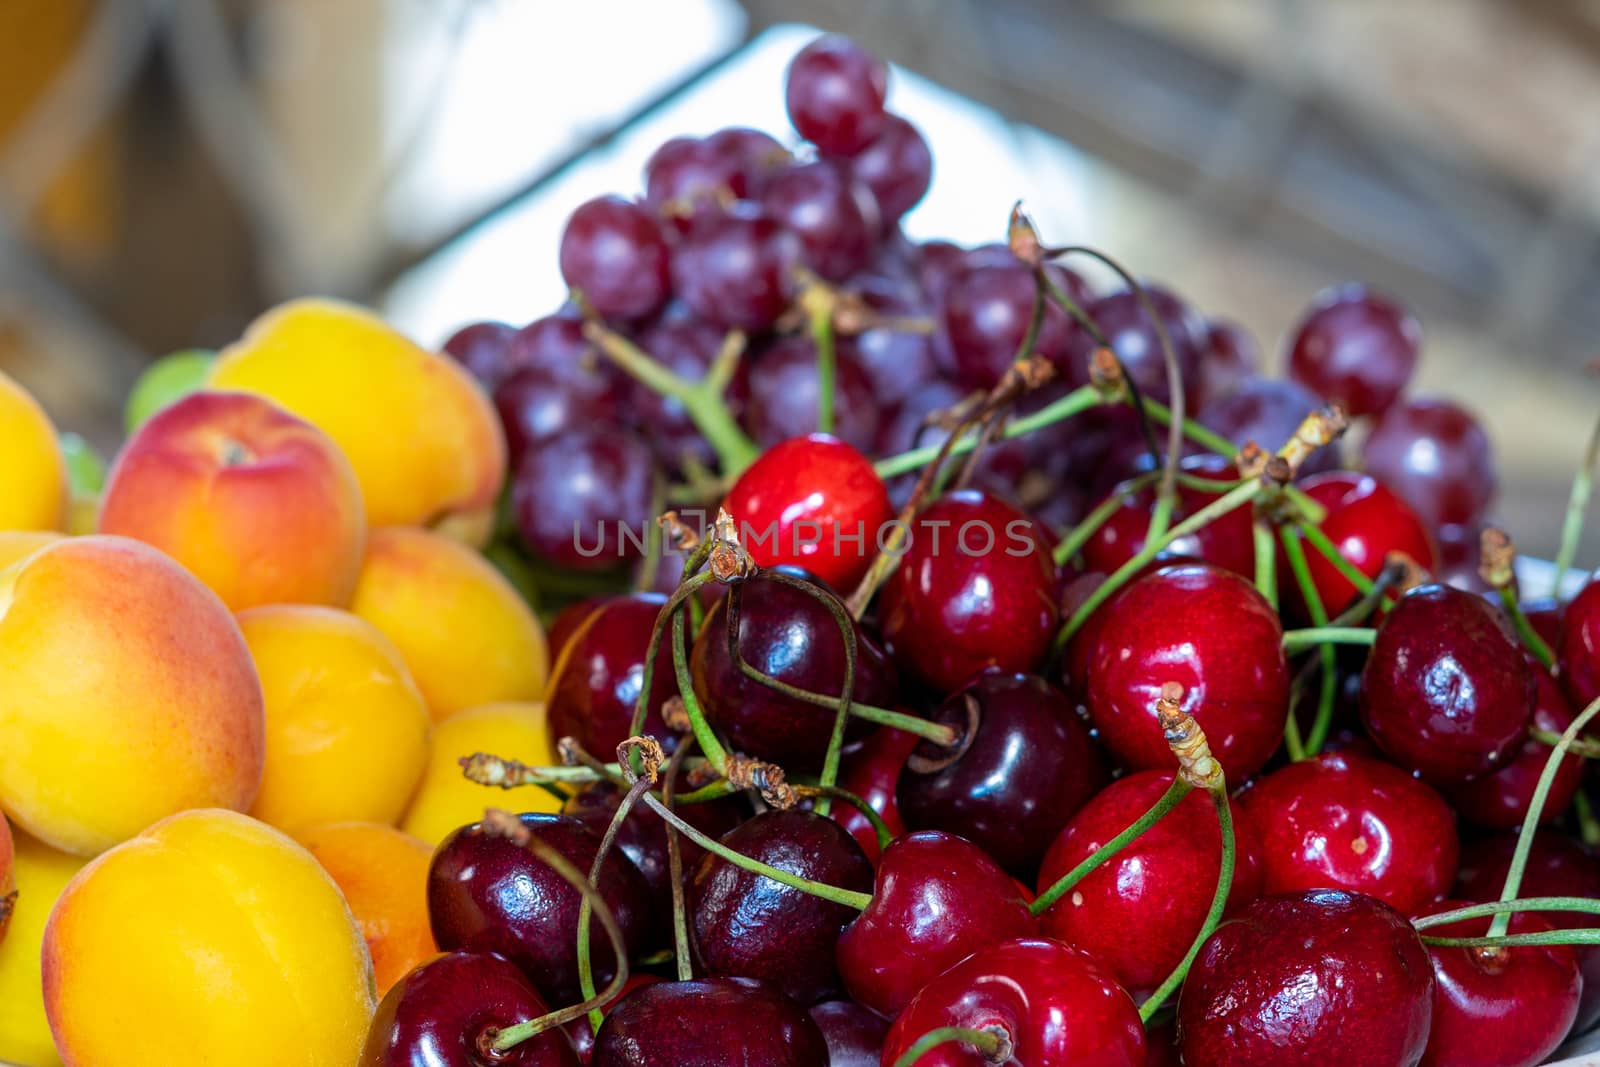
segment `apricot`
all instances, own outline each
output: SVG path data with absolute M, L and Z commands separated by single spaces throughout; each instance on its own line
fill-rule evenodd
M 52 531 L 0 531 L 0 572 L 41 548 L 63 538 L 62 534 Z
M 17 382 L 0 371 L 0 479 L 0 530 L 64 530 L 69 497 L 67 468 L 55 428 L 38 402 Z
M 381 999 L 400 978 L 438 952 L 431 930 L 426 901 L 427 877 L 433 849 L 428 843 L 388 825 L 366 822 L 342 822 L 307 828 L 296 835 L 339 886 L 363 935 L 372 958 L 377 995 Z
M 15 900 L 14 863 L 14 845 L 9 825 L 2 812 L 0 812 L 0 940 L 3 940 L 7 932 Z
M 163 550 L 194 573 L 234 611 L 265 604 L 296 603 L 345 606 L 352 594 L 364 548 L 366 528 L 360 489 L 348 459 L 325 433 L 260 396 L 204 391 L 189 395 L 155 414 L 130 438 L 116 459 L 101 501 L 99 532 L 133 537 Z
M 209 378 L 210 388 L 242 390 L 262 394 L 322 429 L 339 444 L 355 468 L 370 525 L 433 525 L 479 545 L 487 540 L 506 467 L 506 443 L 492 404 L 468 373 L 451 359 L 418 346 L 366 309 L 331 300 L 303 299 L 286 303 L 256 319 L 241 340 L 223 350 Z
M 237 619 L 259 674 L 265 699 L 266 753 L 262 784 L 249 814 L 287 832 L 314 823 L 354 820 L 393 823 L 400 818 L 417 785 L 428 756 L 429 713 L 397 649 L 375 627 L 339 609 L 302 605 L 272 605 L 241 612 Z
M 94 860 L 66 885 L 45 927 L 41 956 L 45 1010 L 58 1050 L 67 1066 L 224 1063 L 232 1067 L 317 1067 L 355 1063 L 375 1004 L 371 965 L 364 941 L 336 884 L 308 852 L 282 833 L 244 815 L 215 808 L 176 814 Z
M 261 686 L 239 627 L 218 598 L 177 563 L 141 542 L 118 537 L 91 536 L 51 542 L 0 573 L 0 806 L 20 827 L 57 848 L 89 856 L 129 838 L 159 819 L 193 807 L 224 806 L 244 811 L 254 799 L 262 775 L 264 723 Z
M 400 649 L 437 723 L 467 707 L 490 702 L 534 700 L 542 694 L 547 674 L 547 648 L 542 628 L 530 608 L 500 572 L 475 550 L 445 536 L 411 526 L 373 529 L 350 610 L 380 629 Z
M 55 1067 L 60 1063 L 45 1015 L 40 966 L 40 954 L 46 922 L 54 904 L 69 881 L 87 862 L 84 858 L 56 850 L 19 831 L 14 836 L 14 872 L 17 894 L 10 930 L 0 945 L 0 1062 L 25 1067 Z
M 547 791 L 530 785 L 505 792 L 466 780 L 458 759 L 480 751 L 534 763 L 548 762 L 552 748 L 544 704 L 522 702 L 490 704 L 464 710 L 435 727 L 429 762 L 422 781 L 400 828 L 435 846 L 453 831 L 482 817 L 486 807 L 495 806 L 521 812 L 560 812 L 563 803 Z

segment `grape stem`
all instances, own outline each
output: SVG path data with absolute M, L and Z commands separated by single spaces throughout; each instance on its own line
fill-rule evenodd
M 834 432 L 837 378 L 837 361 L 833 321 L 835 306 L 833 294 L 819 280 L 805 286 L 799 301 L 806 313 L 810 334 L 815 348 L 818 386 L 817 405 L 817 431 L 829 435 Z

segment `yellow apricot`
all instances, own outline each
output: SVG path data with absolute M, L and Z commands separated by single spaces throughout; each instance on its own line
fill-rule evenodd
M 38 402 L 16 381 L 0 371 L 0 458 L 0 530 L 64 530 L 69 496 L 67 470 L 55 428 Z
M 400 827 L 434 846 L 459 827 L 481 819 L 486 807 L 494 806 L 522 812 L 560 812 L 561 802 L 545 790 L 531 786 L 505 791 L 476 784 L 464 778 L 458 759 L 480 751 L 533 763 L 546 762 L 552 747 L 544 706 L 536 703 L 497 703 L 466 709 L 436 726 L 429 761 L 423 781 Z
M 0 1061 L 24 1067 L 55 1067 L 60 1063 L 45 1014 L 40 967 L 40 955 L 46 922 L 58 897 L 86 861 L 81 857 L 58 851 L 19 831 L 14 835 L 14 873 L 18 896 L 8 932 L 0 944 Z

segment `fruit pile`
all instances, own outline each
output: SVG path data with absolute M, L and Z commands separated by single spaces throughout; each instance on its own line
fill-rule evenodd
M 159 363 L 129 402 L 130 436 L 107 473 L 9 378 L 0 384 L 0 1058 L 18 1063 L 593 1067 L 947 1067 L 1007 1064 L 1532 1067 L 1600 1018 L 1600 824 L 1583 789 L 1600 730 L 1600 578 L 1566 600 L 1523 597 L 1512 540 L 1489 522 L 1496 480 L 1487 435 L 1460 406 L 1407 392 L 1422 342 L 1414 317 L 1359 286 L 1319 296 L 1286 346 L 1287 378 L 1264 377 L 1250 336 L 1087 248 L 1052 248 L 1017 209 L 1001 243 L 971 249 L 905 239 L 898 222 L 928 189 L 932 159 L 916 128 L 885 110 L 886 67 L 847 40 L 822 37 L 795 57 L 786 84 L 799 150 L 747 128 L 669 141 L 649 160 L 643 197 L 593 199 L 573 212 L 559 251 L 571 302 L 527 326 L 473 323 L 430 353 L 357 308 L 307 299 L 270 311 L 228 349 Z M 1556 576 L 1571 570 L 1600 432 L 1573 489 Z

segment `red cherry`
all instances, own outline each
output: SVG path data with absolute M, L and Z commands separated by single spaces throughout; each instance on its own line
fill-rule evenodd
M 1010 672 L 1033 669 L 1046 655 L 1058 621 L 1055 567 L 1034 520 L 1021 511 L 989 494 L 963 489 L 944 496 L 924 509 L 910 526 L 909 545 L 882 592 L 879 606 L 882 634 L 900 668 L 943 694 L 955 690 L 982 668 L 992 665 Z
M 819 1029 L 803 1009 L 768 983 L 738 978 L 713 978 L 682 982 L 657 982 L 633 993 L 608 1014 L 596 1034 L 593 1067 L 728 1067 L 829 1067 L 828 1049 Z
M 1108 521 L 1086 542 L 1082 550 L 1085 569 L 1111 574 L 1143 550 L 1156 493 L 1149 488 L 1128 496 Z M 1192 534 L 1173 542 L 1166 551 L 1170 554 L 1191 556 L 1249 577 L 1254 575 L 1251 511 L 1247 508 L 1237 508 Z M 1213 455 L 1186 457 L 1181 465 L 1185 472 L 1217 482 L 1217 492 L 1180 486 L 1172 520 L 1174 524 L 1220 497 L 1239 480 L 1231 460 Z
M 1126 587 L 1119 597 L 1099 609 L 1103 615 L 1087 669 L 1088 710 L 1107 746 L 1130 767 L 1166 769 L 1174 762 L 1154 709 L 1165 682 L 1177 682 L 1185 688 L 1184 710 L 1196 716 L 1230 781 L 1241 783 L 1262 767 L 1280 744 L 1287 715 L 1289 676 L 1282 648 L 1282 628 L 1276 613 L 1251 584 L 1235 574 L 1207 563 L 1165 567 Z
M 651 634 L 666 597 L 655 593 L 637 593 L 613 597 L 596 606 L 568 637 L 551 673 L 545 700 L 553 737 L 574 736 L 584 751 L 610 760 L 618 744 L 630 736 L 635 707 L 643 681 L 644 663 Z M 670 748 L 675 746 L 676 736 L 661 722 L 660 709 L 667 697 L 676 693 L 670 639 L 662 639 L 652 672 L 646 731 Z
M 1577 708 L 1582 709 L 1600 697 L 1600 579 L 1592 578 L 1567 607 L 1559 645 L 1560 666 L 1567 693 Z
M 1389 764 L 1348 752 L 1326 753 L 1291 764 L 1260 779 L 1240 797 L 1245 817 L 1260 837 L 1264 870 L 1264 893 L 1272 895 L 1315 889 L 1339 889 L 1366 894 L 1408 913 L 1444 895 L 1455 877 L 1459 852 L 1454 816 L 1441 797 L 1431 788 Z
M 853 447 L 827 435 L 815 434 L 785 441 L 771 447 L 738 477 L 723 504 L 739 525 L 743 545 L 760 566 L 787 564 L 803 567 L 837 589 L 850 591 L 861 578 L 877 553 L 879 529 L 894 517 L 885 487 L 869 460 Z
M 915 734 L 885 726 L 881 727 L 843 757 L 839 785 L 864 800 L 882 819 L 893 837 L 899 837 L 907 831 L 896 802 L 896 788 L 907 759 L 921 739 Z M 876 830 L 865 816 L 852 804 L 834 804 L 831 815 L 854 836 L 870 860 L 878 862 L 880 851 Z
M 1362 678 L 1361 718 L 1374 742 L 1391 759 L 1436 784 L 1457 784 L 1501 767 L 1521 748 L 1537 697 L 1531 669 L 1496 608 L 1479 597 L 1444 585 L 1417 587 L 1399 600 L 1380 625 Z
M 886 849 L 879 865 L 872 902 L 840 935 L 837 951 L 838 966 L 852 999 L 884 1015 L 893 1015 L 906 1005 L 927 980 L 976 951 L 1013 939 L 1038 934 L 1038 924 L 1006 872 L 979 847 L 960 837 L 939 831 L 923 831 L 900 838 Z
M 1416 931 L 1400 913 L 1374 898 L 1331 889 L 1261 899 L 1218 927 L 1194 961 L 1181 993 L 1177 1019 L 1185 1067 L 1393 1067 L 1417 1064 L 1428 1039 L 1435 986 L 1428 955 Z
M 1545 1061 L 1565 1039 L 1577 1015 L 1583 984 L 1573 946 L 1554 945 L 1488 949 L 1429 946 L 1435 981 L 1432 1030 L 1420 1067 L 1532 1067 Z M 1429 927 L 1426 934 L 1437 937 L 1484 937 L 1491 922 L 1486 918 Z M 1538 915 L 1524 912 L 1511 915 L 1509 930 L 1514 934 L 1546 932 L 1554 928 Z M 1466 905 L 1465 901 L 1443 901 L 1422 910 L 1419 915 L 1434 915 Z
M 1390 408 L 1374 425 L 1362 448 L 1363 466 L 1399 494 L 1432 530 L 1441 531 L 1452 527 L 1473 529 L 1481 524 L 1496 494 L 1497 478 L 1491 442 L 1475 417 L 1453 401 L 1432 397 L 1407 397 Z
M 1328 510 L 1320 529 L 1338 549 L 1341 556 L 1368 578 L 1377 578 L 1390 552 L 1404 553 L 1429 572 L 1438 568 L 1437 548 L 1418 516 L 1397 496 L 1373 477 L 1344 471 L 1330 471 L 1304 480 L 1302 490 Z M 1358 598 L 1359 592 L 1322 554 L 1306 544 L 1305 552 L 1312 581 L 1330 617 Z M 1298 588 L 1280 555 L 1280 566 L 1293 604 L 1300 605 Z M 1303 605 L 1298 613 L 1305 618 Z
M 1347 285 L 1321 292 L 1291 339 L 1287 375 L 1329 401 L 1339 401 L 1352 416 L 1382 414 L 1395 400 L 1414 374 L 1422 333 L 1418 321 L 1402 307 L 1361 285 Z
M 812 1006 L 809 1013 L 821 1032 L 828 1047 L 829 1067 L 880 1067 L 881 1052 L 889 1023 L 874 1012 L 851 1001 L 840 1000 L 825 1002 Z
M 1510 829 L 1520 826 L 1527 814 L 1537 784 L 1552 750 L 1551 746 L 1530 736 L 1500 770 L 1448 788 L 1445 793 L 1463 818 L 1479 826 L 1495 829 Z M 1555 680 L 1543 669 L 1533 669 L 1537 701 L 1531 725 L 1560 735 L 1569 727 L 1576 716 Z M 1560 817 L 1569 808 L 1583 780 L 1585 762 L 1581 757 L 1564 757 L 1548 792 L 1540 820 L 1547 823 Z
M 594 1034 L 588 1015 L 586 1014 L 562 1027 L 569 1038 L 581 1064 L 588 1066 L 592 1061 L 594 1041 Z M 660 977 L 650 974 L 636 973 L 629 976 L 618 995 L 603 1006 L 602 1011 L 608 1014 L 623 1000 L 640 987 L 662 981 Z
M 1152 993 L 1182 959 L 1204 923 L 1220 872 L 1221 834 L 1213 804 L 1202 792 L 1193 792 L 1141 836 L 1084 879 L 1043 915 L 1045 933 L 1090 952 L 1137 998 Z M 1037 884 L 1041 893 L 1146 812 L 1169 788 L 1175 776 L 1172 772 L 1144 771 L 1131 774 L 1103 790 L 1074 816 L 1046 853 Z M 1254 899 L 1261 891 L 1261 866 L 1254 832 L 1236 817 L 1237 863 L 1228 905 L 1234 909 Z
M 1145 1033 L 1134 1002 L 1094 958 L 1079 949 L 1046 938 L 1009 941 L 976 953 L 929 981 L 894 1021 L 884 1045 L 883 1064 L 892 1064 L 926 1033 L 948 1025 L 976 1029 L 999 1027 L 1015 1048 L 1006 1065 L 1071 1064 L 1075 1067 L 1142 1067 L 1145 1061 Z M 980 1067 L 994 1062 L 967 1045 L 946 1042 L 918 1059 L 918 1067 Z

